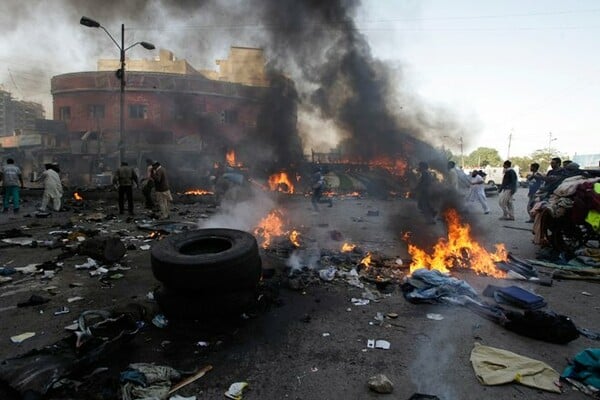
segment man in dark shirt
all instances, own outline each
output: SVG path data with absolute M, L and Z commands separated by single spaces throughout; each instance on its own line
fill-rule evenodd
M 530 166 L 530 174 L 527 175 L 528 189 L 528 197 L 527 212 L 529 216 L 530 211 L 535 203 L 536 193 L 541 186 L 543 182 L 543 175 L 539 171 L 539 163 L 532 163 Z M 530 216 L 529 220 L 525 221 L 530 223 L 534 222 L 533 218 Z
M 500 194 L 499 199 L 499 205 L 503 212 L 503 216 L 498 219 L 502 220 L 514 220 L 513 196 L 517 189 L 517 185 L 518 179 L 515 171 L 511 168 L 512 164 L 508 159 L 503 163 L 504 173 L 502 183 L 499 189 Z
M 128 211 L 130 215 L 134 215 L 133 200 L 133 192 L 132 188 L 134 183 L 139 186 L 137 175 L 132 167 L 128 166 L 127 162 L 123 161 L 120 166 L 114 174 L 113 179 L 114 184 L 118 185 L 118 194 L 119 210 L 120 214 L 124 214 L 124 202 L 126 196 L 128 205 Z

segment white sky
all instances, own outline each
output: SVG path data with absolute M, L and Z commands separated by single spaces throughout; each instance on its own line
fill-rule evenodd
M 527 155 L 536 149 L 547 148 L 551 139 L 552 148 L 568 155 L 600 153 L 600 2 L 593 0 L 560 1 L 556 0 L 408 0 L 364 0 L 363 15 L 358 16 L 357 24 L 368 37 L 375 57 L 401 64 L 407 80 L 425 102 L 446 107 L 461 120 L 474 120 L 479 131 L 475 137 L 465 138 L 465 154 L 480 146 L 497 148 L 502 158 L 508 155 L 509 134 L 513 132 L 509 156 Z M 453 152 L 459 151 L 459 146 L 454 144 Z
M 551 147 L 567 155 L 600 153 L 600 0 L 363 0 L 361 11 L 356 17 L 357 27 L 367 36 L 374 56 L 387 62 L 403 75 L 402 88 L 408 88 L 434 109 L 445 108 L 464 128 L 464 154 L 480 146 L 497 148 L 502 158 L 507 157 L 510 132 L 512 136 L 509 156 L 526 155 L 538 149 Z M 56 74 L 94 69 L 97 57 L 116 57 L 114 45 L 100 32 L 93 32 L 79 24 L 79 17 L 89 11 L 65 5 L 63 0 L 49 11 L 47 1 L 7 0 L 6 4 L 21 4 L 28 13 L 13 17 L 0 15 L 0 82 L 17 98 L 43 102 L 50 118 L 49 77 Z M 178 57 L 190 59 L 195 66 L 200 66 L 190 56 L 199 52 L 190 42 L 196 31 L 171 27 L 173 37 L 165 38 L 165 32 L 147 30 L 127 32 L 166 48 L 172 48 Z M 234 43 L 227 37 L 221 41 L 207 38 L 205 56 L 214 69 L 214 58 L 226 56 L 227 47 Z M 460 147 L 457 139 L 441 138 L 442 143 L 458 155 Z M 131 58 L 149 57 L 144 50 L 132 49 Z M 110 31 L 118 35 L 119 25 L 110 20 Z M 162 25 L 162 20 L 147 22 L 149 26 Z M 91 43 L 103 46 L 100 52 Z M 208 30 L 199 30 L 205 36 Z M 187 22 L 196 26 L 200 22 Z M 128 27 L 133 25 L 125 18 Z

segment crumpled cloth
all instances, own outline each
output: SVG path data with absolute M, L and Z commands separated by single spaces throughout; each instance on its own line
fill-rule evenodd
M 599 182 L 600 178 L 586 178 L 580 175 L 576 175 L 565 179 L 562 182 L 554 191 L 554 195 L 555 194 L 559 196 L 566 197 L 573 195 L 577 189 L 580 184 L 587 182 L 594 183 Z
M 557 385 L 560 377 L 559 373 L 543 362 L 533 359 L 505 350 L 487 346 L 476 343 L 471 353 L 470 360 L 478 380 L 485 385 L 499 385 L 514 382 L 539 389 L 557 393 L 561 393 L 560 389 Z
M 588 348 L 576 355 L 570 365 L 566 367 L 561 376 L 564 378 L 569 378 L 574 379 L 583 383 L 594 387 L 600 390 L 600 349 L 596 348 Z
M 122 400 L 162 400 L 166 398 L 171 387 L 171 381 L 177 381 L 181 379 L 181 374 L 176 370 L 167 366 L 159 366 L 147 363 L 135 363 L 129 365 L 129 370 L 140 372 L 145 376 L 146 385 L 142 386 L 129 382 L 125 383 L 122 387 Z
M 442 273 L 437 270 L 428 270 L 423 268 L 414 271 L 412 275 L 405 279 L 402 289 L 404 296 L 408 301 L 415 302 L 447 302 L 453 304 L 464 304 L 466 300 L 464 297 L 476 299 L 478 296 L 477 292 L 466 282 Z

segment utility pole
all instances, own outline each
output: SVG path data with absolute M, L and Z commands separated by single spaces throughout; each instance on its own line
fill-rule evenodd
M 511 131 L 509 135 L 508 145 L 507 156 L 507 160 L 511 159 L 510 158 L 510 153 L 512 137 L 512 128 Z
M 463 144 L 463 138 L 461 135 L 460 139 L 460 143 L 461 161 L 461 168 L 464 169 L 464 161 Z
M 552 150 L 551 145 L 553 141 L 557 140 L 557 138 L 553 138 L 552 136 L 553 136 L 552 132 L 549 132 L 548 149 L 548 154 L 550 159 L 552 156 L 551 154 Z

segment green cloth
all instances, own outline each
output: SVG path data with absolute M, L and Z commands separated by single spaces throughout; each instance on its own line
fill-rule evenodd
M 596 348 L 589 348 L 577 354 L 574 358 L 573 363 L 566 367 L 561 376 L 564 378 L 571 378 L 596 388 L 600 390 L 600 349 Z
M 556 371 L 546 364 L 540 361 L 522 356 L 512 352 L 475 343 L 475 346 L 471 353 L 470 360 L 478 380 L 485 385 L 498 385 L 515 382 L 531 387 L 557 393 L 562 393 L 556 383 L 559 382 L 560 375 Z
M 600 232 L 600 212 L 599 212 L 595 210 L 589 210 L 589 211 L 585 219 L 585 220 L 596 232 Z

